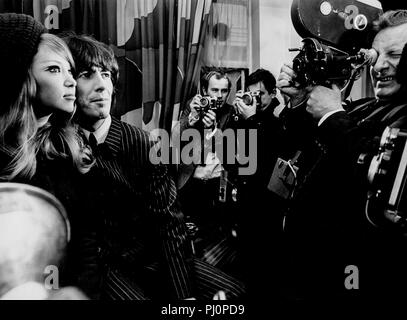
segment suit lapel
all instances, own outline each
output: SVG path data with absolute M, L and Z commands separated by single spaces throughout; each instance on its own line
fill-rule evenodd
M 120 153 L 122 146 L 122 131 L 121 124 L 119 120 L 113 117 L 112 116 L 112 121 L 109 130 L 108 134 L 105 140 L 105 143 L 111 152 L 114 157 L 118 155 Z

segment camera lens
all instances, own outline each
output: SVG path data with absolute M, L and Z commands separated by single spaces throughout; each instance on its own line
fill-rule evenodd
M 251 95 L 249 94 L 244 94 L 242 97 L 242 101 L 247 105 L 251 105 L 253 103 L 253 99 Z
M 206 98 L 201 98 L 200 101 L 201 106 L 205 107 L 209 104 L 209 100 Z

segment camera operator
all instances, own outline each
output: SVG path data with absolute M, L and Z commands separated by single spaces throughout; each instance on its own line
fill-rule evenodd
M 406 103 L 407 99 L 406 92 L 396 78 L 396 70 L 404 44 L 407 42 L 407 10 L 398 10 L 385 12 L 375 23 L 376 33 L 371 47 L 378 53 L 377 59 L 371 67 L 370 73 L 374 88 L 375 97 L 354 102 L 344 111 L 340 90 L 334 83 L 331 88 L 320 86 L 305 89 L 297 86 L 295 73 L 290 64 L 284 65 L 278 78 L 277 87 L 290 98 L 291 108 L 295 110 L 304 110 L 314 120 L 315 126 L 308 126 L 314 136 L 304 148 L 303 163 L 299 170 L 299 187 L 286 216 L 285 223 L 285 232 L 291 259 L 290 270 L 301 288 L 303 297 L 329 293 L 342 297 L 349 297 L 344 284 L 346 276 L 344 272 L 347 265 L 356 265 L 364 281 L 360 283 L 361 292 L 353 290 L 353 294 L 372 293 L 370 289 L 393 288 L 398 282 L 389 271 L 396 268 L 395 243 L 391 251 L 384 243 L 388 241 L 370 229 L 364 217 L 364 206 L 366 195 L 366 164 L 358 155 L 375 149 L 377 138 L 386 126 L 405 127 Z
M 276 96 L 276 81 L 274 75 L 267 70 L 259 69 L 248 76 L 247 81 L 248 93 L 243 94 L 247 97 L 251 96 L 250 101 L 244 100 L 242 94 L 237 94 L 234 103 L 236 109 L 239 116 L 238 120 L 233 125 L 234 128 L 252 129 L 257 129 L 257 169 L 254 175 L 247 176 L 247 179 L 252 180 L 254 188 L 266 189 L 277 157 L 282 152 L 276 152 L 283 147 L 282 135 L 284 130 L 278 119 L 274 114 L 274 110 L 280 104 Z
M 277 98 L 276 79 L 270 71 L 263 69 L 259 69 L 247 76 L 246 83 L 249 92 L 237 94 L 234 103 L 239 118 L 233 122 L 231 126 L 236 129 L 257 129 L 257 170 L 253 175 L 239 176 L 235 173 L 238 187 L 237 196 L 239 208 L 239 227 L 240 234 L 239 241 L 243 255 L 242 262 L 242 267 L 246 276 L 251 278 L 249 284 L 249 290 L 264 282 L 272 270 L 279 274 L 276 268 L 279 255 L 283 217 L 282 210 L 285 200 L 275 193 L 270 191 L 268 187 L 277 158 L 281 156 L 286 159 L 293 155 L 288 152 L 285 131 L 280 120 L 274 114 L 275 109 L 280 103 Z M 260 243 L 268 243 L 267 253 L 273 258 L 267 260 L 272 263 L 263 262 L 264 248 Z M 252 267 L 256 268 L 255 272 L 246 272 Z M 258 208 L 254 214 L 249 214 L 254 208 Z M 275 280 L 273 287 L 278 286 Z
M 216 107 L 202 111 L 202 96 L 197 93 L 185 108 L 180 119 L 180 135 L 184 130 L 193 128 L 199 131 L 201 141 L 195 143 L 192 152 L 196 158 L 192 164 L 184 164 L 182 158 L 178 173 L 178 185 L 181 204 L 185 215 L 192 225 L 197 227 L 198 231 L 194 237 L 196 254 L 208 262 L 223 269 L 223 255 L 235 250 L 230 247 L 231 230 L 227 225 L 227 215 L 223 207 L 219 202 L 220 179 L 224 168 L 217 155 L 213 143 L 217 144 L 222 142 L 222 131 L 226 128 L 234 107 L 226 102 L 231 86 L 230 80 L 225 73 L 218 71 L 210 71 L 201 78 L 201 87 L 203 96 L 211 99 L 215 98 Z M 217 255 L 216 250 L 220 250 L 223 254 Z

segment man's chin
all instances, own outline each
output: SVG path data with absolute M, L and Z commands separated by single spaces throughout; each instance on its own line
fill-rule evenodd
M 378 99 L 383 100 L 388 100 L 393 99 L 395 95 L 399 92 L 400 88 L 400 86 L 396 84 L 392 84 L 394 85 L 383 87 L 376 87 L 375 90 L 375 94 Z
M 393 91 L 385 90 L 378 90 L 376 93 L 376 95 L 377 99 L 382 100 L 389 100 L 393 98 L 394 92 Z
M 109 113 L 100 113 L 99 115 L 99 119 L 106 119 L 109 115 Z

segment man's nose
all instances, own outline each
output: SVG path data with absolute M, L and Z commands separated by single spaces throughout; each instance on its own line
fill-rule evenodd
M 105 82 L 101 72 L 100 71 L 96 71 L 94 75 L 95 83 L 95 90 L 98 91 L 102 91 L 106 89 L 106 82 Z

